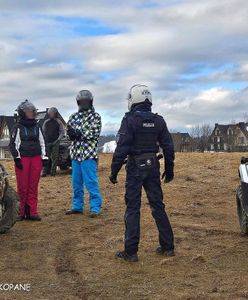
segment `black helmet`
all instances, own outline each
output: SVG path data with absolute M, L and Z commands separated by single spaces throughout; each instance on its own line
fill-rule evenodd
M 79 111 L 86 110 L 90 109 L 92 107 L 93 103 L 93 98 L 94 100 L 92 93 L 88 90 L 82 90 L 77 94 L 76 99 L 77 103 L 79 107 Z
M 34 113 L 35 116 L 37 112 L 37 111 L 36 107 L 28 100 L 27 99 L 24 101 L 18 106 L 17 111 L 20 118 L 24 118 L 25 116 L 25 112 L 28 111 L 33 111 Z

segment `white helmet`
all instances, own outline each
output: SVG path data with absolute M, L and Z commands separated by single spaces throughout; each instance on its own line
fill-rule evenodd
M 132 86 L 129 92 L 128 97 L 128 107 L 129 111 L 130 111 L 133 105 L 145 102 L 146 101 L 150 102 L 152 105 L 152 97 L 151 93 L 146 85 L 139 84 L 135 84 L 137 85 Z

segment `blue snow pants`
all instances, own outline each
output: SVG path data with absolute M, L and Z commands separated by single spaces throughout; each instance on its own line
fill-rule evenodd
M 73 194 L 72 209 L 83 213 L 84 207 L 84 186 L 85 186 L 90 196 L 89 200 L 90 202 L 90 211 L 98 214 L 101 212 L 102 198 L 100 193 L 99 188 L 97 173 L 97 164 L 96 160 L 92 159 L 82 161 L 72 160 L 72 178 Z

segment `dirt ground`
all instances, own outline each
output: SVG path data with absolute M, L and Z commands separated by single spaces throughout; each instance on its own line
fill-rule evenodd
M 64 216 L 65 210 L 71 207 L 71 177 L 69 172 L 59 173 L 56 178 L 47 177 L 41 179 L 39 208 L 43 219 L 41 223 L 19 222 L 6 234 L 0 236 L 1 245 L 0 266 L 0 283 L 31 283 L 31 292 L 0 292 L 0 299 L 115 299 L 236 299 L 248 299 L 248 237 L 241 236 L 236 215 L 235 191 L 238 185 L 238 168 L 241 154 L 213 154 L 183 153 L 177 154 L 176 161 L 175 179 L 173 183 L 163 186 L 167 211 L 170 217 L 175 235 L 176 256 L 168 259 L 155 256 L 154 251 L 158 244 L 156 228 L 144 194 L 143 200 L 141 228 L 142 232 L 138 264 L 132 264 L 119 261 L 114 258 L 115 251 L 122 249 L 123 244 L 124 185 L 125 177 L 124 170 L 120 173 L 118 186 L 109 185 L 108 178 L 111 155 L 101 155 L 99 166 L 100 185 L 104 201 L 102 215 L 96 219 L 89 219 L 88 214 L 88 195 L 86 195 L 86 212 L 84 216 Z M 5 163 L 10 175 L 10 181 L 15 184 L 12 163 Z

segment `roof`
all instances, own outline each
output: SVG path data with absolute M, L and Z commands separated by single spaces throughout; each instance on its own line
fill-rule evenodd
M 232 130 L 236 130 L 238 128 L 242 131 L 244 135 L 248 138 L 248 133 L 247 126 L 248 124 L 244 122 L 240 122 L 236 124 L 220 124 L 216 123 L 215 126 L 215 127 L 212 133 L 212 137 L 214 135 L 216 129 L 218 128 L 220 131 L 221 135 L 226 136 L 227 136 L 227 132 L 230 127 Z
M 10 132 L 16 122 L 17 117 L 15 116 L 5 116 L 1 115 L 0 118 L 0 134 L 1 136 L 2 129 L 4 124 L 6 124 Z
M 175 133 L 171 133 L 172 139 L 174 140 L 178 139 L 176 140 L 186 141 L 186 140 L 190 141 L 192 139 L 190 135 L 188 134 L 190 133 L 184 133 L 179 132 Z
M 172 137 L 177 137 L 186 138 L 190 138 L 192 137 L 188 134 L 190 133 L 184 133 L 179 132 L 175 133 L 171 133 Z

